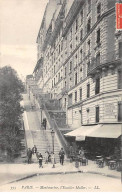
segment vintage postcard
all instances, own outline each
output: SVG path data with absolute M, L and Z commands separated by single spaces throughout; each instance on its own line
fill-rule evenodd
M 122 192 L 122 0 L 0 0 L 0 192 L 105 192 Z

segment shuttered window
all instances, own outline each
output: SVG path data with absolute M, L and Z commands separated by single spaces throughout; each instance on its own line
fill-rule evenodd
M 122 42 L 120 42 L 119 45 L 119 58 L 122 58 Z
M 77 90 L 75 93 L 75 102 L 77 102 Z
M 99 107 L 96 107 L 96 123 L 100 122 L 99 121 Z
M 119 122 L 122 121 L 122 102 L 119 102 L 118 107 L 118 120 Z
M 99 94 L 100 92 L 100 78 L 97 78 L 96 81 L 95 90 L 95 94 Z
M 122 89 L 122 69 L 120 70 L 118 70 L 118 89 Z
M 87 84 L 87 98 L 91 97 L 90 96 L 90 84 Z

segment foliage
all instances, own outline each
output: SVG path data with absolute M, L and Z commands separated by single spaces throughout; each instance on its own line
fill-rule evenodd
M 21 126 L 21 118 L 23 110 L 23 109 L 20 104 L 21 99 L 22 101 L 22 97 L 21 93 L 24 91 L 24 87 L 20 79 L 19 79 L 15 70 L 8 66 L 7 66 L 0 69 L 0 148 L 2 152 L 6 152 L 7 156 L 10 160 L 13 159 L 15 154 L 20 150 L 21 144 L 20 135 L 19 137 Z

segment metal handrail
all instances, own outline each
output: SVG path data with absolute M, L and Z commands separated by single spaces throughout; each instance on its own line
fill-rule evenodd
M 43 108 L 45 112 L 46 116 L 51 127 L 54 129 L 58 136 L 60 140 L 62 145 L 64 148 L 66 155 L 68 154 L 67 147 L 67 143 L 65 139 L 60 131 L 56 122 L 55 119 L 51 119 L 50 114 L 49 114 L 45 104 L 44 100 L 42 99 Z
M 68 155 L 67 146 L 68 146 L 66 141 L 59 129 L 57 124 L 55 120 L 56 119 L 51 119 L 53 120 L 53 124 L 54 130 L 55 130 L 57 134 L 60 139 L 62 145 L 63 145 L 65 153 L 67 154 L 65 155 Z

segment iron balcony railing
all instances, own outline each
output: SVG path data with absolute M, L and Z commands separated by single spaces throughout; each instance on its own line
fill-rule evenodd
M 114 51 L 106 53 L 102 55 L 100 54 L 98 57 L 94 58 L 91 59 L 91 62 L 88 67 L 88 75 L 95 73 L 95 71 L 104 67 L 106 67 L 110 65 L 114 65 L 113 66 L 117 65 L 118 62 L 120 62 L 120 57 L 119 53 L 114 50 Z
M 65 86 L 62 90 L 61 94 L 62 92 L 62 96 L 63 95 L 68 93 L 68 88 L 66 87 Z

